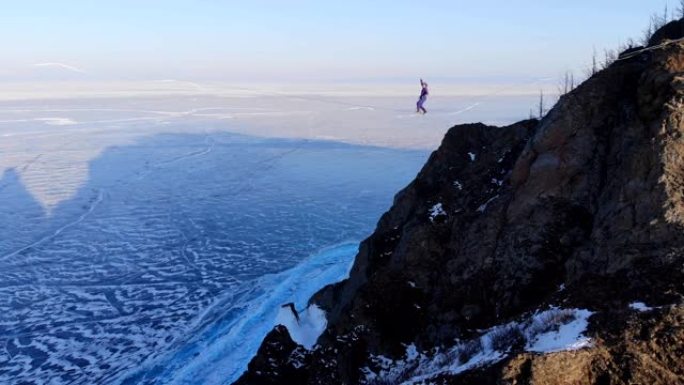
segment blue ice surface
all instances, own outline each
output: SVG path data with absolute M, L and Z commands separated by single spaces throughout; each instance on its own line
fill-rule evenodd
M 381 214 L 391 206 L 393 195 L 414 177 L 426 159 L 428 152 L 357 146 L 325 141 L 266 139 L 210 131 L 205 134 L 161 134 L 140 139 L 135 143 L 109 148 L 90 162 L 88 179 L 73 196 L 47 213 L 22 184 L 18 169 L 0 170 L 0 201 L 8 203 L 0 207 L 0 234 L 13 234 L 0 239 L 0 383 L 109 384 L 228 383 L 239 375 L 272 325 L 280 304 L 294 300 L 300 309 L 317 289 L 346 275 L 359 241 L 370 234 Z
M 311 296 L 327 284 L 338 282 L 347 277 L 358 248 L 358 244 L 350 243 L 335 246 L 317 253 L 291 269 L 280 273 L 263 277 L 255 282 L 253 290 L 247 298 L 236 305 L 229 307 L 219 303 L 211 310 L 224 313 L 215 315 L 219 321 L 208 325 L 194 336 L 151 367 L 143 368 L 123 382 L 126 384 L 154 383 L 171 384 L 230 384 L 239 378 L 258 349 L 262 340 L 275 325 L 274 321 L 282 304 L 293 302 L 298 310 L 305 309 Z

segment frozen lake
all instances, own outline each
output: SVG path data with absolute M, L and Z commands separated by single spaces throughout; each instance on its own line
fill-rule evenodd
M 535 97 L 518 97 L 482 103 L 473 98 L 435 98 L 426 117 L 412 113 L 413 97 L 274 95 L 190 95 L 8 100 L 0 101 L 0 269 L 0 383 L 20 384 L 165 383 L 226 383 L 238 375 L 272 323 L 279 304 L 293 300 L 302 307 L 310 294 L 326 283 L 343 277 L 360 241 L 369 235 L 380 215 L 391 205 L 393 195 L 413 178 L 450 124 L 473 120 L 504 124 L 524 117 Z

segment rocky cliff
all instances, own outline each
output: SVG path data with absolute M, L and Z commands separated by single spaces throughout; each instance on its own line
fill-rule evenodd
M 676 42 L 633 54 L 601 71 L 564 96 L 541 121 L 528 120 L 504 128 L 473 124 L 452 127 L 414 181 L 396 196 L 393 207 L 381 219 L 374 233 L 362 243 L 349 279 L 321 290 L 311 301 L 326 311 L 328 326 L 311 351 L 292 341 L 286 327 L 277 327 L 269 334 L 237 385 L 377 384 L 684 384 L 684 139 L 684 43 Z M 666 26 L 656 43 L 680 37 L 678 24 Z

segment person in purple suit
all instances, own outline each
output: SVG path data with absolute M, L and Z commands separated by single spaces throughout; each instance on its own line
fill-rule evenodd
M 421 87 L 422 87 L 419 99 L 416 105 L 417 107 L 416 113 L 417 112 L 418 113 L 422 112 L 423 114 L 427 113 L 427 111 L 424 107 L 423 105 L 425 102 L 429 93 L 428 88 L 428 84 L 423 81 L 423 79 L 420 79 Z

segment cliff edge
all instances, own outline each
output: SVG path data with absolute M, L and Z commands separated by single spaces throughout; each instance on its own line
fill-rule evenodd
M 503 127 L 469 124 L 452 127 L 415 180 L 395 197 L 393 207 L 381 218 L 374 233 L 362 243 L 349 279 L 319 291 L 310 302 L 326 311 L 327 327 L 314 348 L 307 349 L 293 341 L 286 327 L 277 327 L 269 334 L 237 385 L 373 384 L 684 384 L 684 143 L 684 43 L 676 41 L 656 49 L 633 53 L 604 69 L 564 96 L 541 121 L 530 120 Z M 657 43 L 682 37 L 679 21 L 656 36 Z

